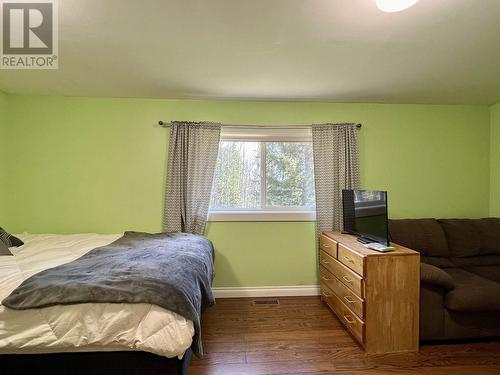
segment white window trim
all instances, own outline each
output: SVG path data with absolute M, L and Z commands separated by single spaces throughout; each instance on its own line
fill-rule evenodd
M 285 126 L 281 127 L 275 127 L 257 126 L 253 127 L 241 126 L 222 126 L 220 138 L 222 140 L 246 141 L 269 142 L 312 142 L 312 131 L 310 127 L 289 127 Z
M 304 210 L 298 211 L 286 210 L 288 211 L 268 210 L 257 210 L 249 211 L 241 210 L 225 211 L 215 210 L 209 212 L 208 221 L 213 222 L 228 222 L 232 221 L 241 222 L 284 222 L 288 221 L 292 222 L 308 222 L 316 220 L 316 212 L 312 210 L 308 211 Z
M 307 222 L 316 221 L 316 209 L 285 207 L 273 209 L 267 208 L 251 210 L 245 209 L 220 209 L 210 210 L 208 216 L 208 221 L 213 222 L 287 222 Z M 253 127 L 241 126 L 222 126 L 220 140 L 271 142 L 312 142 L 312 132 L 310 127 L 295 127 L 291 126 L 275 127 L 257 126 Z M 263 177 L 265 179 L 265 172 Z

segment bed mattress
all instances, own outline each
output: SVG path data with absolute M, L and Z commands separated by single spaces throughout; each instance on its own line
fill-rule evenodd
M 0 304 L 0 354 L 14 354 L 92 351 L 122 351 L 133 350 L 144 351 L 167 357 L 182 357 L 183 353 L 191 346 L 194 329 L 193 322 L 175 313 L 152 304 L 94 303 L 60 305 L 37 309 L 23 310 L 12 310 Z M 23 246 L 10 249 L 14 256 L 0 256 L 0 302 L 26 279 L 38 272 L 75 260 L 96 247 L 107 245 L 121 237 L 121 234 L 113 235 L 83 234 L 67 235 L 36 235 L 22 234 L 17 236 L 25 242 Z

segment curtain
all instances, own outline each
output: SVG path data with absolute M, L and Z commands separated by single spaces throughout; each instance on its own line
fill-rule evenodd
M 216 123 L 200 122 L 172 122 L 170 132 L 170 140 L 164 213 L 164 232 L 185 232 L 203 235 L 206 224 L 213 180 L 219 145 L 221 125 Z
M 314 162 L 316 206 L 317 232 L 337 230 L 342 230 L 342 189 L 359 189 L 360 178 L 359 167 L 359 154 L 356 124 L 322 124 L 312 126 L 313 154 Z

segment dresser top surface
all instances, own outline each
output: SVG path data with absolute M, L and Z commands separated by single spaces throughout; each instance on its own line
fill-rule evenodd
M 368 249 L 359 242 L 354 235 L 347 234 L 343 234 L 339 231 L 326 231 L 321 233 L 322 234 L 344 245 L 353 251 L 357 253 L 362 256 L 399 256 L 403 255 L 407 256 L 410 255 L 417 256 L 421 255 L 418 252 L 397 244 L 391 243 L 390 245 L 396 249 L 394 251 L 386 252 L 380 252 L 373 250 Z

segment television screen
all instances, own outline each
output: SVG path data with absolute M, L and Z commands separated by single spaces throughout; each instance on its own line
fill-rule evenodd
M 387 197 L 387 191 L 356 190 L 342 190 L 343 204 L 343 209 L 344 231 L 360 236 L 362 241 L 364 239 L 372 242 L 377 242 L 389 246 L 388 235 Z

